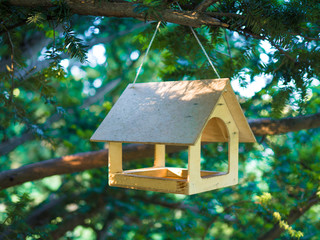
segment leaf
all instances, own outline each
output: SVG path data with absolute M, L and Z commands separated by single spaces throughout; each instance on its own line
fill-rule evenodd
M 64 49 L 70 54 L 71 58 L 78 58 L 81 63 L 83 63 L 87 61 L 87 45 L 85 45 L 81 39 L 75 36 L 75 32 L 73 30 L 70 26 L 66 25 L 65 27 L 64 25 L 64 34 L 65 38 Z
M 27 18 L 27 23 L 29 24 L 33 24 L 38 25 L 44 22 L 45 20 L 45 16 L 40 12 L 36 12 L 35 14 L 30 16 L 30 17 Z
M 6 70 L 7 68 L 8 72 L 12 72 L 13 71 L 10 66 L 6 65 Z

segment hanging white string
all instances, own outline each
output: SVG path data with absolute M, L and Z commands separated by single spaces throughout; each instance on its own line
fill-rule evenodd
M 161 23 L 161 21 L 159 21 L 156 27 L 155 31 L 151 40 L 148 47 L 146 52 L 144 56 L 143 57 L 142 61 L 139 67 L 134 80 L 132 85 L 132 89 L 133 88 L 136 81 L 140 73 L 142 67 L 150 49 L 154 39 L 157 33 Z
M 206 57 L 209 62 L 209 63 L 220 80 L 220 76 L 217 71 L 212 62 L 203 46 L 200 41 L 194 30 L 190 25 L 189 27 L 191 30 L 198 43 Z M 182 9 L 178 2 L 176 0 L 176 3 L 180 10 L 182 11 Z
M 144 63 L 152 44 L 157 33 L 161 23 L 161 21 L 159 21 L 156 27 L 155 31 L 144 56 L 136 74 L 135 78 L 131 87 L 133 88 L 135 84 L 140 73 L 142 67 Z M 221 78 L 219 74 L 213 64 L 211 60 L 203 46 L 199 39 L 194 30 L 190 25 L 189 27 L 197 41 L 199 45 L 206 57 L 209 63 L 213 69 L 215 73 L 218 77 L 219 79 Z M 176 3 L 180 10 L 182 11 L 182 9 L 178 2 L 176 0 Z

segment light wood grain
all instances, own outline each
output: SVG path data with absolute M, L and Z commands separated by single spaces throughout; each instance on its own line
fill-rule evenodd
M 227 129 L 223 123 L 223 122 L 221 119 L 217 118 L 211 118 L 208 122 L 206 126 L 203 131 L 201 141 L 204 142 L 228 142 L 228 136 Z
M 109 145 L 109 172 L 114 173 L 122 172 L 123 171 L 122 166 L 122 143 L 110 142 Z
M 188 169 L 165 167 L 165 145 L 155 145 L 155 162 L 154 167 L 124 171 L 119 172 L 120 166 L 116 161 L 116 167 L 111 166 L 112 170 L 109 175 L 109 182 L 110 186 L 114 186 L 140 190 L 148 190 L 168 193 L 172 193 L 189 195 L 237 184 L 238 180 L 238 153 L 239 131 L 231 113 L 228 108 L 225 100 L 222 95 L 219 99 L 206 124 L 211 126 L 214 129 L 218 129 L 223 139 L 228 139 L 228 172 L 219 172 L 201 171 L 200 165 L 201 149 L 201 138 L 197 139 L 195 144 L 188 147 Z M 115 159 L 120 159 L 119 154 L 120 145 L 117 143 L 110 143 L 110 152 Z M 111 159 L 109 163 L 115 163 Z M 116 170 L 117 172 L 111 172 Z
M 155 152 L 154 163 L 154 167 L 165 167 L 165 145 L 161 144 L 156 144 L 155 147 Z
M 141 83 L 128 86 L 91 138 L 92 141 L 143 143 L 182 145 L 193 145 L 198 137 L 208 118 L 227 83 L 228 79 L 220 80 L 207 80 Z
M 225 100 L 229 110 L 231 113 L 239 130 L 239 142 L 256 142 L 255 136 L 254 135 L 249 125 L 242 109 L 232 88 L 230 83 L 229 81 L 226 85 L 225 90 L 223 94 L 223 96 Z
M 114 107 L 97 130 L 92 139 L 103 141 L 110 140 L 109 151 L 109 185 L 133 189 L 154 191 L 189 195 L 238 184 L 238 149 L 239 139 L 246 141 L 256 141 L 227 79 L 222 80 L 190 81 L 158 83 L 136 84 L 132 89 L 130 84 Z M 150 168 L 137 169 L 122 171 L 122 142 L 132 142 L 155 143 L 154 166 Z M 201 141 L 210 142 L 228 142 L 228 172 L 216 172 L 201 170 Z M 171 144 L 188 146 L 188 169 L 165 167 L 165 146 Z
M 224 127 L 227 129 L 228 139 L 228 173 L 222 173 L 215 175 L 211 177 L 194 177 L 192 184 L 189 185 L 188 194 L 194 194 L 212 190 L 220 188 L 234 185 L 238 183 L 238 157 L 239 131 L 230 111 L 226 106 L 225 98 L 221 97 L 210 117 L 210 119 L 214 118 L 218 118 L 221 120 L 220 125 L 224 123 Z M 196 161 L 193 165 L 197 164 L 200 168 L 200 158 L 197 163 Z M 189 161 L 193 161 L 190 158 Z
M 134 143 L 144 143 L 174 145 L 194 145 L 205 125 L 210 115 L 218 100 L 223 93 L 226 99 L 227 103 L 240 130 L 240 141 L 255 141 L 254 137 L 227 78 L 217 80 L 211 79 L 209 80 L 179 81 L 169 82 L 159 82 L 139 83 L 134 85 L 134 88 L 130 83 L 109 113 L 92 136 L 91 141 L 113 142 Z M 211 136 L 211 141 L 220 141 L 221 139 Z

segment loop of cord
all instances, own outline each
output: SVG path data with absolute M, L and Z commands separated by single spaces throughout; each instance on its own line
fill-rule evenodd
M 140 73 L 142 67 L 144 63 L 152 44 L 157 33 L 161 23 L 161 21 L 159 21 L 156 27 L 155 31 L 151 40 L 148 47 L 146 52 L 139 67 L 132 85 L 131 88 L 133 88 L 135 84 Z M 190 25 L 189 27 L 197 41 L 199 45 L 207 59 L 209 63 L 213 69 L 215 73 L 218 77 L 219 79 L 221 78 L 219 74 L 213 64 L 211 60 L 203 46 L 200 41 L 194 30 Z M 177 5 L 182 12 L 182 9 L 179 4 L 180 3 L 176 2 Z

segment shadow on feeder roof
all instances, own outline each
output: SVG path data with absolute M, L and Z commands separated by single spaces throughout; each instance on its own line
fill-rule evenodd
M 255 142 L 255 139 L 227 78 L 218 80 L 206 80 L 140 83 L 128 86 L 91 138 L 92 141 L 109 142 L 109 185 L 119 187 L 189 195 L 238 184 L 238 148 L 239 142 Z M 122 170 L 122 146 L 123 142 L 155 144 L 154 167 L 128 170 Z M 221 172 L 201 170 L 201 142 L 228 142 L 228 172 Z M 165 167 L 165 145 L 181 145 L 188 146 L 188 169 Z
M 239 142 L 255 142 L 255 138 L 249 126 L 230 84 L 229 80 L 225 78 L 226 79 L 212 80 L 179 81 L 163 82 L 136 83 L 133 88 L 131 83 L 128 86 L 91 138 L 91 141 L 106 142 L 139 143 L 157 144 L 176 145 L 194 145 L 196 141 L 206 130 L 205 126 L 209 119 L 221 96 L 223 95 L 227 106 L 239 130 Z

